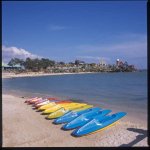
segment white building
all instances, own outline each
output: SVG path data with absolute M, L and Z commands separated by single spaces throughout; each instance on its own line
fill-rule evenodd
M 98 63 L 102 66 L 106 66 L 106 61 L 104 59 L 100 59 L 100 63 Z

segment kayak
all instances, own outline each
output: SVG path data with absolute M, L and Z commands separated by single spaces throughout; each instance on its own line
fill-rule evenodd
M 26 103 L 30 104 L 33 104 L 37 101 L 42 100 L 42 97 L 38 97 L 40 98 L 36 98 L 31 100 Z
M 47 116 L 47 118 L 52 119 L 57 118 L 63 115 L 71 110 L 74 110 L 78 108 L 81 108 L 88 105 L 86 104 L 76 104 L 78 105 L 70 106 L 69 106 L 65 108 L 61 108 L 58 110 L 54 112 Z M 90 105 L 90 107 L 91 107 L 91 106 Z
M 54 97 L 50 97 L 46 99 L 50 100 L 60 100 L 58 98 Z
M 33 97 L 35 98 L 32 98 L 25 100 L 24 104 L 25 103 L 26 103 L 34 99 L 37 99 L 39 97 Z
M 46 98 L 47 99 L 42 99 L 37 101 L 32 104 L 32 105 L 36 107 L 36 105 L 46 101 L 51 102 L 60 101 L 55 99 L 56 100 L 50 100 Z
M 105 116 L 101 117 L 103 116 L 98 116 L 83 126 L 78 129 L 75 129 L 72 133 L 72 135 L 77 136 L 81 136 L 96 132 L 96 131 L 100 131 L 107 128 L 109 126 L 110 126 L 115 123 L 120 119 L 126 115 L 128 113 L 124 112 L 119 112 L 111 115 Z
M 60 120 L 62 119 L 60 119 L 59 118 L 60 118 L 67 114 L 71 112 L 77 112 L 89 109 L 90 108 L 94 106 L 92 105 L 86 105 L 82 106 L 78 108 L 73 109 L 69 109 L 67 110 L 66 108 L 64 112 L 64 108 L 57 110 L 59 111 L 54 112 L 56 116 L 57 115 L 55 118 L 57 118 L 57 119 L 55 119 L 53 123 L 58 124 L 59 124 L 59 121 Z M 60 113 L 60 115 L 58 115 L 56 113 Z M 59 120 L 57 122 L 56 120 L 58 119 L 59 119 Z
M 92 111 L 81 115 L 70 122 L 66 124 L 61 128 L 67 130 L 68 130 L 83 126 L 84 125 L 93 119 L 98 115 L 100 116 L 104 116 L 111 112 L 111 110 L 99 110 L 101 111 L 96 111 L 92 112 Z
M 76 103 L 72 103 L 70 104 L 59 107 L 56 106 L 56 108 L 53 108 L 48 111 L 51 113 L 53 113 L 62 108 L 66 109 L 66 110 L 70 109 L 68 110 L 73 110 L 73 109 L 81 107 L 88 104 L 83 103 L 82 104 Z M 47 117 L 50 118 L 54 115 L 50 116 Z M 64 109 L 64 111 L 65 111 L 65 110 Z M 67 110 L 67 112 L 68 112 L 68 111 Z
M 45 110 L 51 107 L 52 106 L 56 105 L 57 104 L 69 103 L 73 102 L 68 100 L 62 100 L 64 101 L 51 102 L 50 102 L 47 104 L 43 105 L 38 108 L 38 110 Z
M 85 113 L 94 111 L 98 111 L 101 109 L 98 107 L 93 107 L 95 108 L 91 108 L 83 110 L 78 111 L 77 109 L 77 111 L 75 110 L 71 111 L 56 119 L 55 119 L 53 123 L 56 124 L 66 123 L 71 121 L 78 117 L 79 116 Z
M 34 106 L 40 103 L 47 101 L 52 101 L 50 102 L 55 101 L 57 100 L 50 100 L 46 99 L 42 99 L 40 100 L 39 100 L 33 103 L 33 107 Z
M 40 107 L 48 104 L 52 102 L 59 102 L 60 104 L 63 103 L 72 103 L 72 101 L 65 100 L 63 101 L 59 101 L 53 100 L 55 101 L 51 100 L 52 101 L 46 100 L 46 101 L 39 103 L 33 106 L 36 107 L 38 109 Z
M 50 100 L 52 101 L 46 99 L 44 100 L 32 105 L 33 107 L 38 108 L 51 102 L 56 102 L 54 101 Z
M 38 98 L 34 98 L 27 101 L 28 104 L 30 104 L 34 101 L 36 101 L 43 98 L 39 97 L 36 97 Z
M 73 103 L 68 103 L 56 104 L 50 107 L 49 108 L 44 110 L 42 114 L 47 114 L 52 113 L 52 112 L 57 110 L 66 106 L 66 107 L 70 105 L 71 107 L 71 105 L 75 105 L 75 103 L 71 102 Z
M 41 101 L 46 100 L 44 99 L 50 100 L 58 100 L 55 98 L 45 98 L 43 99 L 41 96 L 40 98 L 38 98 L 28 101 L 29 104 L 34 104 Z
M 35 99 L 28 102 L 30 104 L 36 104 L 34 103 L 39 102 L 45 100 L 41 97 L 36 99 Z
M 78 104 L 80 103 L 66 103 L 62 104 L 58 104 L 55 106 L 49 108 L 43 111 L 43 114 L 48 114 L 56 111 L 61 108 L 67 108 L 69 106 L 73 106 Z

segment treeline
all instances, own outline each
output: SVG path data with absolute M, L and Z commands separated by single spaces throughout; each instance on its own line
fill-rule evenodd
M 45 69 L 50 66 L 54 66 L 55 65 L 55 61 L 44 58 L 39 59 L 37 58 L 33 59 L 29 58 L 26 58 L 26 60 L 21 59 L 17 58 L 14 58 L 10 60 L 8 64 L 9 66 L 13 66 L 18 65 L 18 64 L 26 69 L 26 70 L 39 71 L 43 69 Z
M 26 72 L 30 71 L 37 72 L 42 71 L 48 73 L 60 73 L 64 72 L 68 73 L 77 72 L 129 72 L 136 71 L 136 68 L 135 70 L 134 65 L 128 65 L 128 63 L 121 63 L 117 65 L 109 65 L 111 64 L 105 65 L 101 64 L 91 63 L 90 64 L 83 62 L 85 61 L 76 60 L 73 62 L 65 63 L 61 61 L 62 62 L 55 62 L 54 60 L 50 60 L 45 58 L 38 59 L 37 57 L 36 59 L 26 58 L 26 60 L 21 59 L 17 58 L 13 58 L 13 60 L 12 58 L 8 64 L 10 66 L 20 65 L 20 66 L 25 69 L 18 70 L 16 70 L 20 72 L 24 71 Z

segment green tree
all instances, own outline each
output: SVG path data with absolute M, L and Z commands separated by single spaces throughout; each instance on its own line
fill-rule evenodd
M 33 63 L 33 71 L 39 71 L 41 67 L 40 68 L 40 63 L 41 61 L 37 58 L 36 58 L 31 61 L 33 61 L 32 65 Z
M 61 65 L 65 65 L 65 63 L 61 61 L 61 62 L 58 63 Z
M 46 69 L 49 65 L 49 59 L 42 58 L 40 61 L 39 66 L 40 64 L 40 68 Z
M 18 64 L 22 66 L 24 66 L 25 62 L 23 59 L 16 58 L 12 58 L 9 62 L 8 65 L 13 66 L 17 65 Z
M 80 62 L 80 60 L 75 60 L 75 65 L 77 65 L 78 66 Z
M 32 59 L 28 57 L 29 58 L 26 58 L 25 64 L 25 68 L 31 70 L 33 69 L 33 63 Z
M 54 66 L 55 65 L 55 61 L 51 60 L 49 60 L 49 64 L 50 66 Z

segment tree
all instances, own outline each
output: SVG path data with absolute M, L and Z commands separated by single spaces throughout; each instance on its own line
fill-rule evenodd
M 28 58 L 26 58 L 25 64 L 25 68 L 30 70 L 33 69 L 33 63 L 32 58 L 31 60 L 28 56 Z
M 10 66 L 14 66 L 15 64 L 15 60 L 13 59 L 11 59 L 8 64 Z
M 61 61 L 61 62 L 58 63 L 61 65 L 65 65 L 65 63 Z
M 50 66 L 54 66 L 55 65 L 55 61 L 51 60 L 49 60 L 49 64 Z
M 8 65 L 13 66 L 17 65 L 18 64 L 22 66 L 24 66 L 25 62 L 23 59 L 15 58 L 14 58 L 10 60 L 8 64 Z
M 40 68 L 46 69 L 49 65 L 49 59 L 42 58 L 40 61 L 39 66 L 40 64 Z
M 78 66 L 80 62 L 80 60 L 75 60 L 75 65 L 77 65 Z
M 96 67 L 96 63 L 90 63 L 90 66 L 94 67 L 95 65 Z
M 36 59 L 33 59 L 33 63 L 34 67 L 33 66 L 34 70 L 35 71 L 39 71 L 40 69 L 40 60 L 38 58 L 34 58 Z

